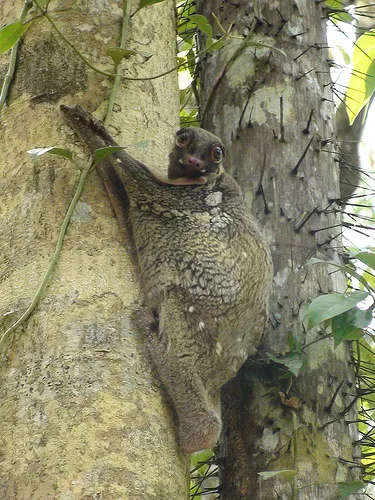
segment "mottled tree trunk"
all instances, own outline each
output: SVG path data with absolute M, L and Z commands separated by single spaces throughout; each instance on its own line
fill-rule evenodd
M 8 338 L 2 348 L 0 374 L 1 396 L 0 495 L 1 499 L 103 498 L 161 499 L 186 498 L 188 494 L 187 463 L 177 448 L 173 423 L 156 380 L 143 338 L 132 322 L 132 313 L 138 301 L 138 281 L 132 269 L 124 241 L 99 175 L 94 171 L 89 178 L 68 230 L 59 261 L 40 303 L 31 318 Z M 44 18 L 40 15 L 27 32 L 21 45 L 13 85 L 0 124 L 0 187 L 2 195 L 0 214 L 0 303 L 1 333 L 19 317 L 29 303 L 47 267 L 56 243 L 59 228 L 75 190 L 80 173 L 73 164 L 61 158 L 48 156 L 34 163 L 25 151 L 37 147 L 81 145 L 59 114 L 59 104 L 81 104 L 101 118 L 105 116 L 112 81 L 88 68 Z M 124 83 L 116 100 L 111 131 L 119 143 L 129 145 L 148 139 L 148 150 L 132 149 L 133 154 L 157 167 L 165 164 L 173 133 L 178 125 L 178 95 L 176 74 L 158 80 Z M 105 71 L 113 69 L 105 49 L 118 45 L 123 14 L 121 1 L 60 1 L 49 3 L 50 15 L 68 39 L 96 66 Z M 142 10 L 132 18 L 129 43 L 138 53 L 124 64 L 125 75 L 135 77 L 156 75 L 175 65 L 175 27 L 174 4 L 171 0 Z M 24 1 L 0 2 L 1 23 L 14 21 L 20 14 Z M 9 53 L 0 58 L 0 85 L 6 72 Z M 83 165 L 87 163 L 87 155 L 80 152 L 79 159 Z
M 344 290 L 345 276 L 324 265 L 305 266 L 312 256 L 339 262 L 342 249 L 340 238 L 340 217 L 333 212 L 330 200 L 339 197 L 338 167 L 335 162 L 330 140 L 334 137 L 334 114 L 322 2 L 300 1 L 217 2 L 210 0 L 198 2 L 199 10 L 215 24 L 210 12 L 216 13 L 225 29 L 233 23 L 231 35 L 250 35 L 248 40 L 262 45 L 244 47 L 242 40 L 228 39 L 224 49 L 206 57 L 201 66 L 202 104 L 203 126 L 222 138 L 228 149 L 226 161 L 228 167 L 243 188 L 247 200 L 258 218 L 271 247 L 275 269 L 274 286 L 269 325 L 261 351 L 277 354 L 288 352 L 286 337 L 289 332 L 308 343 L 319 337 L 317 329 L 306 332 L 303 322 L 304 307 L 318 294 Z M 333 500 L 339 498 L 337 483 L 355 480 L 359 473 L 357 434 L 355 404 L 347 411 L 355 396 L 355 381 L 348 345 L 342 345 L 335 350 L 329 338 L 307 348 L 307 365 L 291 387 L 277 376 L 276 366 L 249 361 L 236 379 L 227 384 L 222 394 L 224 429 L 219 450 L 221 469 L 221 500 L 297 500 Z M 258 472 L 294 469 L 297 475 L 292 479 L 281 474 L 262 482 Z M 285 404 L 294 395 L 303 404 L 299 410 Z M 287 393 L 283 403 L 279 391 Z

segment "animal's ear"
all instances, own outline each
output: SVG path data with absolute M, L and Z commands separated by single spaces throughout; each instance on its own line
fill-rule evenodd
M 188 128 L 183 128 L 179 129 L 176 133 L 176 136 L 179 136 L 185 133 L 189 133 L 190 131 L 190 129 Z

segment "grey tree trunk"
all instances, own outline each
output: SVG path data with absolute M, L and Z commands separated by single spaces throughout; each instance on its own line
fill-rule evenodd
M 5 500 L 28 499 L 161 499 L 184 498 L 188 496 L 187 460 L 178 449 L 170 411 L 166 405 L 141 335 L 131 320 L 138 298 L 138 280 L 133 272 L 124 241 L 99 175 L 94 171 L 89 178 L 68 230 L 59 261 L 40 303 L 28 321 L 9 336 L 2 348 L 0 370 L 0 408 L 1 436 L 0 497 Z M 60 226 L 76 187 L 80 173 L 73 164 L 61 158 L 48 156 L 34 163 L 25 152 L 31 148 L 52 146 L 71 147 L 75 141 L 79 160 L 85 166 L 87 157 L 71 130 L 64 124 L 59 112 L 60 102 L 69 105 L 81 104 L 103 119 L 113 81 L 87 68 L 44 17 L 39 16 L 26 33 L 18 56 L 15 79 L 0 124 L 0 187 L 2 195 L 0 214 L 0 301 L 1 335 L 25 310 L 41 280 L 54 250 Z M 178 124 L 178 94 L 176 74 L 157 80 L 125 83 L 121 88 L 115 103 L 111 131 L 120 144 L 131 145 L 146 139 L 150 142 L 147 151 L 133 147 L 132 153 L 155 167 L 166 166 L 169 147 Z M 49 2 L 49 13 L 60 29 L 93 65 L 107 72 L 113 70 L 105 49 L 118 45 L 122 16 L 122 2 L 87 2 L 59 0 Z M 175 65 L 175 3 L 171 0 L 142 10 L 132 18 L 129 44 L 138 53 L 125 64 L 125 76 L 140 77 L 156 75 Z M 0 19 L 6 24 L 18 18 L 24 1 L 0 2 Z M 7 70 L 9 53 L 0 58 L 0 85 Z
M 330 142 L 334 135 L 334 114 L 322 2 L 301 1 L 245 2 L 220 2 L 199 0 L 198 9 L 216 26 L 210 12 L 215 13 L 226 29 L 233 23 L 231 35 L 249 36 L 248 41 L 261 44 L 245 46 L 240 39 L 228 39 L 224 49 L 205 57 L 201 66 L 202 106 L 203 127 L 220 136 L 227 147 L 226 165 L 238 181 L 271 246 L 275 270 L 274 287 L 269 325 L 260 355 L 261 359 L 267 351 L 276 355 L 288 352 L 287 335 L 293 334 L 303 342 L 309 343 L 320 337 L 317 329 L 306 332 L 303 320 L 305 306 L 318 294 L 345 290 L 345 280 L 343 275 L 324 265 L 305 266 L 312 256 L 341 262 L 340 217 L 333 212 L 331 200 L 339 197 L 339 176 Z M 234 380 L 227 384 L 222 392 L 224 428 L 219 449 L 221 469 L 221 500 L 324 500 L 340 499 L 337 483 L 351 481 L 359 477 L 359 450 L 357 444 L 356 410 L 354 373 L 348 344 L 335 349 L 330 338 L 307 347 L 307 365 L 291 386 L 279 377 L 275 364 L 249 361 Z M 263 482 L 258 472 L 286 470 L 297 471 L 293 478 L 281 473 Z

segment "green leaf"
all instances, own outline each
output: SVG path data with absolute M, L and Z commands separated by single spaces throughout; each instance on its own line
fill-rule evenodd
M 338 483 L 338 488 L 341 496 L 344 498 L 348 497 L 348 496 L 357 492 L 361 489 L 364 488 L 365 484 L 361 481 L 360 480 L 356 480 L 349 483 L 346 483 L 342 482 Z
M 312 301 L 308 309 L 308 328 L 310 329 L 314 326 L 328 319 L 330 319 L 352 308 L 361 301 L 365 300 L 369 293 L 360 291 L 362 292 L 353 292 L 341 294 L 338 293 L 328 294 L 318 297 Z
M 295 351 L 300 352 L 301 350 L 301 343 L 297 336 L 295 335 L 290 331 L 288 331 L 287 334 L 286 341 L 289 348 L 289 351 Z
M 218 50 L 222 48 L 224 45 L 224 41 L 221 39 L 220 39 L 215 42 L 212 41 L 212 39 L 210 39 L 204 52 L 209 53 L 213 52 L 214 50 Z
M 372 310 L 362 310 L 355 307 L 337 316 L 332 319 L 332 333 L 334 340 L 335 348 L 344 340 L 357 340 L 362 337 L 366 333 L 363 329 L 367 327 L 372 321 Z
M 354 46 L 352 58 L 352 64 L 353 68 L 346 93 L 346 103 L 350 124 L 352 124 L 357 115 L 363 107 L 368 101 L 375 89 L 375 30 L 370 30 L 359 37 Z
M 375 288 L 375 278 L 374 274 L 371 270 L 367 268 L 364 272 L 363 275 L 363 279 L 366 283 L 366 285 L 372 287 L 374 290 Z
M 97 163 L 107 157 L 126 148 L 125 146 L 107 146 L 109 147 L 105 147 L 96 149 L 93 155 L 95 163 Z M 147 149 L 148 145 L 148 140 L 144 140 L 135 144 L 135 146 L 141 149 Z
M 190 74 L 191 78 L 194 78 L 195 68 L 195 57 L 196 57 L 194 52 L 192 49 L 187 53 L 186 58 L 188 65 L 188 70 Z
M 351 63 L 350 56 L 344 49 L 343 47 L 337 45 L 336 44 L 335 49 L 338 49 L 340 51 L 346 65 L 349 65 Z
M 354 277 L 366 288 L 368 288 L 369 284 L 371 287 L 371 283 L 369 283 L 368 279 L 363 276 L 362 276 L 357 272 L 355 267 L 350 265 L 345 265 L 343 266 L 333 261 L 326 261 L 313 257 L 312 257 L 305 263 L 306 267 L 307 265 L 311 265 L 319 263 L 328 264 L 333 266 L 344 271 L 346 273 Z M 355 258 L 355 255 L 353 255 L 352 258 Z
M 136 52 L 132 50 L 124 49 L 120 47 L 109 47 L 107 50 L 107 55 L 111 57 L 114 62 L 115 66 L 119 65 L 123 58 L 127 59 L 136 54 Z
M 49 147 L 47 148 L 35 148 L 27 151 L 27 152 L 33 159 L 37 159 L 46 154 L 49 154 L 58 156 L 63 157 L 70 160 L 73 158 L 73 154 L 70 150 L 56 147 Z
M 137 10 L 139 10 L 144 7 L 164 1 L 165 0 L 141 0 L 139 6 Z
M 359 252 L 353 255 L 352 254 L 352 258 L 357 259 L 366 264 L 370 268 L 375 270 L 375 253 L 370 252 L 366 251 L 362 251 L 364 252 Z
M 193 38 L 193 33 L 195 33 L 196 29 L 196 24 L 190 21 L 191 20 L 187 17 L 183 17 L 178 23 L 178 33 L 189 43 L 190 40 L 190 45 L 195 45 L 195 42 Z
M 335 12 L 337 13 L 332 13 L 330 16 L 333 21 L 337 24 L 335 21 L 340 21 L 348 24 L 353 22 L 353 16 L 352 16 L 347 12 Z
M 330 9 L 334 9 L 343 10 L 343 4 L 342 0 L 326 0 L 325 2 L 326 6 Z
M 207 449 L 205 450 L 199 451 L 191 455 L 190 462 L 192 467 L 197 468 L 203 465 L 201 464 L 205 462 L 206 462 L 212 458 L 213 454 L 213 450 L 211 449 Z
M 350 341 L 355 341 L 359 340 L 364 337 L 366 333 L 363 329 L 354 328 L 353 330 L 342 336 L 342 332 L 338 332 L 337 334 L 333 335 L 335 348 L 343 341 L 345 340 Z
M 297 471 L 295 470 L 280 470 L 276 471 L 270 471 L 258 472 L 258 475 L 264 480 L 265 480 L 281 475 L 290 481 L 292 479 L 296 476 Z
M 351 15 L 345 9 L 342 0 L 327 0 L 325 3 L 329 10 L 329 15 L 331 19 L 336 25 L 338 20 L 339 21 L 349 23 L 353 21 L 353 19 Z
M 358 272 L 349 265 L 346 265 L 341 268 L 347 273 L 347 274 L 354 277 L 362 284 L 364 288 L 368 288 L 369 284 L 371 286 L 367 279 L 363 276 L 359 274 L 358 273 Z
M 365 328 L 371 323 L 372 319 L 372 313 L 371 309 L 364 310 L 357 308 L 359 307 L 355 307 L 337 316 L 332 320 L 343 321 L 357 328 Z
M 124 149 L 125 149 L 125 147 L 119 146 L 107 146 L 109 147 L 99 148 L 95 150 L 93 155 L 95 163 L 97 163 L 107 157 L 111 155 Z
M 13 45 L 18 42 L 22 35 L 26 32 L 30 25 L 30 23 L 24 24 L 19 21 L 14 22 L 9 24 L 0 29 L 0 53 L 5 52 L 12 48 Z
M 188 16 L 191 21 L 196 24 L 196 25 L 210 40 L 212 37 L 212 27 L 205 16 L 197 14 L 193 15 Z
M 179 42 L 178 49 L 178 53 L 184 52 L 188 51 L 192 49 L 192 39 L 191 41 L 187 40 L 184 39 Z
M 300 354 L 292 352 L 285 355 L 278 357 L 275 356 L 270 353 L 266 353 L 270 360 L 276 363 L 281 364 L 288 368 L 288 369 L 293 375 L 298 376 L 299 373 L 303 365 L 304 361 Z

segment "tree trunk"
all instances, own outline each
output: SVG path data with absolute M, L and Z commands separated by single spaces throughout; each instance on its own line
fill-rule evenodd
M 199 12 L 207 16 L 220 34 L 210 14 L 214 12 L 226 29 L 233 23 L 231 35 L 249 36 L 248 41 L 260 44 L 246 46 L 237 38 L 227 39 L 223 50 L 214 52 L 202 61 L 201 74 L 203 126 L 222 138 L 228 149 L 227 166 L 243 188 L 245 197 L 260 222 L 271 247 L 275 269 L 274 286 L 269 325 L 260 358 L 268 351 L 276 355 L 288 352 L 287 336 L 293 334 L 302 342 L 309 343 L 320 337 L 317 329 L 305 331 L 304 308 L 318 294 L 345 290 L 345 276 L 326 265 L 305 265 L 311 256 L 339 262 L 342 251 L 340 217 L 332 209 L 331 200 L 339 197 L 338 171 L 331 145 L 334 134 L 334 114 L 322 2 L 299 1 L 251 2 L 226 2 L 219 8 L 219 2 L 199 0 Z M 226 385 L 222 393 L 224 430 L 219 449 L 221 468 L 221 500 L 269 500 L 273 499 L 330 500 L 340 498 L 337 483 L 357 480 L 359 473 L 359 450 L 355 443 L 357 436 L 355 396 L 355 380 L 348 344 L 334 349 L 331 339 L 325 339 L 306 348 L 307 364 L 289 388 L 289 380 L 281 379 L 276 364 L 248 362 L 237 377 Z M 262 480 L 259 472 L 286 470 L 296 471 L 289 474 L 276 474 L 273 478 Z
M 56 268 L 37 308 L 28 321 L 9 336 L 3 346 L 0 372 L 1 402 L 1 441 L 0 496 L 5 499 L 98 498 L 157 499 L 186 498 L 188 494 L 187 463 L 177 448 L 171 413 L 165 403 L 140 332 L 131 319 L 138 300 L 138 281 L 131 266 L 118 225 L 99 176 L 94 171 L 89 177 L 70 224 Z M 2 203 L 0 214 L 1 254 L 0 312 L 2 332 L 18 318 L 29 304 L 53 254 L 60 226 L 75 191 L 80 172 L 72 163 L 56 156 L 46 156 L 34 163 L 25 151 L 37 147 L 82 145 L 63 122 L 59 112 L 59 104 L 80 104 L 104 118 L 113 81 L 88 68 L 43 16 L 39 15 L 27 32 L 20 46 L 15 78 L 0 124 L 1 156 L 0 160 Z M 161 79 L 123 84 L 114 107 L 112 132 L 120 144 L 131 145 L 146 139 L 150 141 L 147 150 L 131 149 L 133 154 L 155 167 L 165 166 L 173 133 L 178 125 L 178 93 L 176 74 Z M 62 32 L 91 63 L 105 71 L 112 72 L 111 60 L 106 54 L 107 47 L 118 46 L 122 15 L 122 2 L 85 2 L 60 0 L 49 2 L 48 11 Z M 143 9 L 132 18 L 128 45 L 138 53 L 125 62 L 124 76 L 139 77 L 156 75 L 175 65 L 175 35 L 174 2 L 169 1 Z M 19 0 L 0 4 L 0 19 L 9 23 L 17 18 L 25 2 Z M 0 58 L 0 75 L 6 74 L 9 56 Z M 79 161 L 84 165 L 88 159 L 79 153 Z

